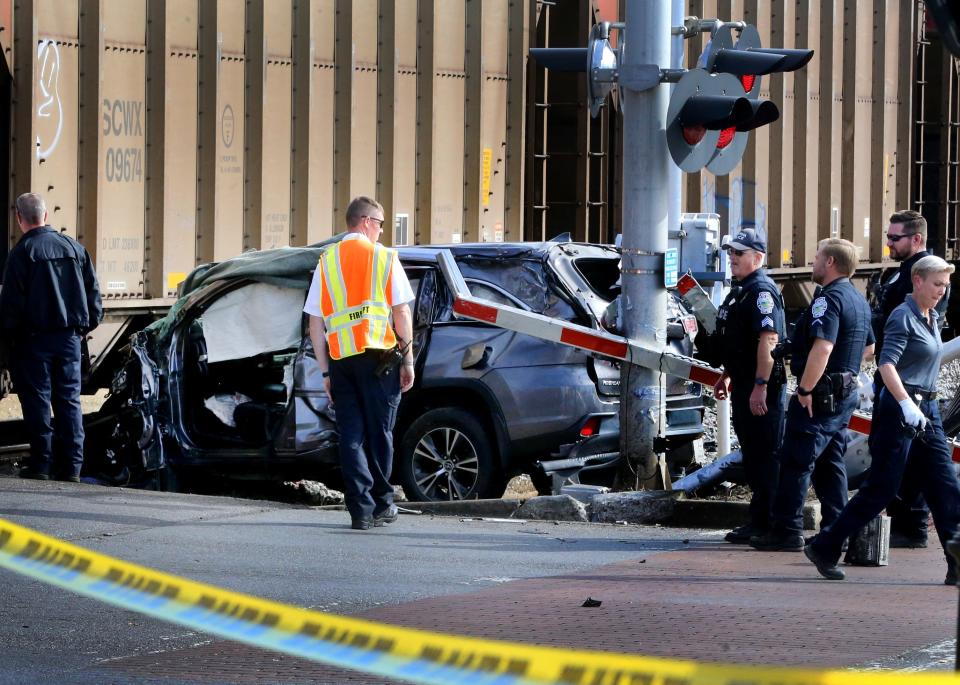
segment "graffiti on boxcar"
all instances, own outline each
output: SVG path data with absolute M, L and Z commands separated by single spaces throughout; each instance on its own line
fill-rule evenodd
M 37 136 L 36 155 L 38 159 L 47 158 L 55 149 L 61 136 L 63 125 L 63 107 L 58 87 L 61 65 L 59 47 L 55 41 L 46 39 L 39 42 L 37 67 L 39 71 L 37 82 L 39 93 L 36 115 L 37 119 Z

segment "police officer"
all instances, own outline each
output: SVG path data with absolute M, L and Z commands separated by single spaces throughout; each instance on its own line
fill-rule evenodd
M 864 484 L 835 521 L 823 528 L 803 551 L 825 578 L 842 581 L 845 574 L 837 565 L 843 541 L 882 511 L 897 490 L 908 463 L 913 462 L 920 488 L 930 505 L 937 531 L 944 548 L 960 522 L 960 487 L 956 478 L 936 399 L 936 388 L 943 348 L 940 336 L 935 306 L 945 293 L 955 267 L 933 255 L 917 260 L 912 270 L 913 293 L 889 316 L 885 330 L 885 342 L 878 364 L 884 385 L 876 399 L 870 437 L 871 469 Z M 957 584 L 956 563 L 948 553 L 946 584 Z
M 765 534 L 770 528 L 774 496 L 779 474 L 777 455 L 783 435 L 785 387 L 785 375 L 781 364 L 775 364 L 771 352 L 785 333 L 784 307 L 780 292 L 762 268 L 766 250 L 765 240 L 753 229 L 743 229 L 723 247 L 728 251 L 734 280 L 731 289 L 717 313 L 717 345 L 724 374 L 714 387 L 715 397 L 721 400 L 731 397 L 732 421 L 741 449 L 745 474 L 752 491 L 750 506 L 750 522 L 729 532 L 724 539 L 733 543 L 747 543 L 751 537 Z
M 874 337 L 870 324 L 870 306 L 849 280 L 857 265 L 856 245 L 843 239 L 830 238 L 820 241 L 813 265 L 813 281 L 823 287 L 816 290 L 812 303 L 802 314 L 792 338 L 792 371 L 798 379 L 797 391 L 788 404 L 785 433 L 780 455 L 780 476 L 774 508 L 773 527 L 768 534 L 752 538 L 749 543 L 756 549 L 774 551 L 802 551 L 804 547 L 802 509 L 811 478 L 820 502 L 823 524 L 828 525 L 836 519 L 847 501 L 847 480 L 844 458 L 846 447 L 846 428 L 857 403 L 857 375 L 864 356 L 873 352 Z
M 373 199 L 361 196 L 352 201 L 346 211 L 347 234 L 322 254 L 303 310 L 310 315 L 309 326 L 311 341 L 324 378 L 324 388 L 334 405 L 339 433 L 339 451 L 347 505 L 354 529 L 363 530 L 391 523 L 398 518 L 390 479 L 393 457 L 393 430 L 401 394 L 413 385 L 412 315 L 408 303 L 415 298 L 396 252 L 377 243 L 385 220 L 383 207 Z
M 876 339 L 876 354 L 879 359 L 883 348 L 883 331 L 890 314 L 902 303 L 913 288 L 911 269 L 921 259 L 929 255 L 926 249 L 927 224 L 923 216 L 914 210 L 903 210 L 891 215 L 887 232 L 887 246 L 891 257 L 901 264 L 895 273 L 882 285 L 873 317 L 873 328 Z M 929 512 L 918 486 L 919 476 L 914 471 L 915 460 L 909 460 L 899 493 L 888 505 L 887 511 L 891 518 L 891 547 L 923 548 L 927 546 L 927 523 Z M 942 328 L 950 288 L 936 306 Z M 875 397 L 884 385 L 878 370 L 875 376 L 874 387 Z
M 11 371 L 30 441 L 30 462 L 20 473 L 21 477 L 48 480 L 52 476 L 78 483 L 83 461 L 84 432 L 80 402 L 82 337 L 98 325 L 102 317 L 102 307 L 97 278 L 88 253 L 79 243 L 48 225 L 44 200 L 38 194 L 26 193 L 16 199 L 16 217 L 23 236 L 8 255 L 0 295 L 0 317 L 5 337 L 11 348 Z M 54 415 L 51 423 L 51 404 Z

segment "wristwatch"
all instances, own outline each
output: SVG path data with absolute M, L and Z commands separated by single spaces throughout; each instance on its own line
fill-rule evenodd
M 812 394 L 811 391 L 807 390 L 801 386 L 798 385 L 797 390 L 797 395 L 802 396 L 808 396 Z
M 323 371 L 322 373 L 322 377 L 325 378 L 329 377 L 329 372 L 327 371 Z
M 768 380 L 760 377 L 755 378 L 755 385 L 758 386 L 764 386 L 768 384 Z

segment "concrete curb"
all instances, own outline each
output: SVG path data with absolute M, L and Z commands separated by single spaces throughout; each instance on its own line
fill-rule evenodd
M 678 498 L 678 493 L 651 493 L 644 495 L 636 493 L 621 493 L 621 509 L 631 500 L 643 501 L 652 511 L 628 516 L 622 511 L 611 512 L 599 518 L 596 514 L 598 507 L 592 504 L 587 508 L 591 513 L 591 522 L 611 522 L 624 520 L 633 523 L 658 523 L 669 526 L 711 529 L 729 529 L 747 523 L 749 519 L 749 503 L 736 501 L 696 500 Z M 525 500 L 517 499 L 481 499 L 473 500 L 438 502 L 405 502 L 401 507 L 430 515 L 458 517 L 515 518 L 516 514 Z M 819 528 L 820 508 L 818 501 L 805 504 L 803 512 L 805 530 L 815 530 Z M 321 509 L 342 509 L 342 506 L 326 506 Z
M 509 518 L 519 509 L 524 500 L 516 499 L 479 499 L 475 500 L 468 500 L 437 502 L 407 502 L 402 504 L 403 508 L 418 511 L 425 514 L 460 517 L 476 517 Z

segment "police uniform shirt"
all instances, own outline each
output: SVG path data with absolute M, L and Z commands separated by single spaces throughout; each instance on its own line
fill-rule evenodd
M 785 337 L 785 320 L 782 299 L 776 284 L 769 278 L 763 269 L 758 269 L 740 281 L 736 281 L 718 311 L 718 319 L 722 327 L 722 362 L 725 369 L 730 375 L 749 379 L 751 384 L 756 375 L 756 351 L 760 334 L 765 331 L 776 333 L 781 340 Z
M 408 279 L 400 263 L 398 255 L 394 250 L 394 257 L 390 277 L 391 307 L 410 302 L 415 298 Z M 320 268 L 316 268 L 314 273 L 311 285 L 303 309 L 306 313 L 323 319 L 320 303 L 323 290 L 323 281 Z M 364 234 L 352 232 L 343 237 L 342 241 L 353 240 L 369 240 Z
M 834 344 L 824 373 L 849 372 L 858 374 L 865 346 L 875 343 L 874 335 L 870 322 L 870 309 L 865 299 L 845 276 L 817 290 L 810 306 L 802 315 L 795 330 L 791 370 L 798 379 L 802 376 L 810 349 L 817 337 Z
M 903 384 L 927 391 L 935 391 L 943 348 L 938 324 L 939 314 L 935 309 L 930 309 L 931 323 L 928 323 L 921 313 L 912 295 L 907 295 L 905 301 L 892 312 L 887 321 L 884 331 L 885 344 L 878 360 L 878 365 L 893 364 Z

